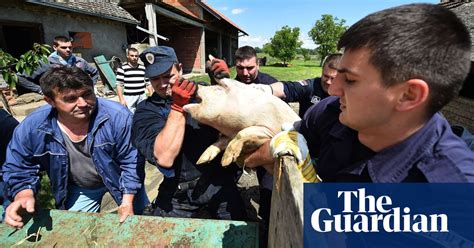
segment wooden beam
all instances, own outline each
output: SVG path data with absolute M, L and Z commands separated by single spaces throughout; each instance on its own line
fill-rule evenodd
M 154 11 L 157 13 L 168 17 L 184 23 L 199 27 L 205 27 L 205 25 L 201 23 L 186 17 L 175 13 L 166 9 L 163 8 L 156 5 L 153 5 Z
M 158 37 L 155 35 L 153 34 L 157 34 L 157 25 L 156 14 L 154 10 L 154 5 L 150 3 L 146 3 L 145 6 L 145 11 L 146 17 L 148 21 L 148 31 L 149 31 L 154 35 L 150 35 L 149 38 L 149 45 L 152 46 L 157 46 L 158 44 Z
M 284 156 L 277 161 L 274 167 L 272 200 L 271 201 L 271 209 L 269 230 L 268 247 L 274 248 L 285 247 L 303 247 L 304 243 L 303 238 L 303 221 L 304 217 L 303 212 L 303 179 L 293 156 Z M 328 247 L 324 244 L 311 244 L 320 247 Z

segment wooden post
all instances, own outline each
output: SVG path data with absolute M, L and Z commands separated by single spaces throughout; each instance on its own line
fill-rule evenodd
M 15 114 L 11 108 L 8 103 L 8 101 L 5 95 L 4 96 L 4 91 L 2 90 L 0 90 L 0 99 L 2 103 L 4 108 L 10 115 L 14 116 Z
M 277 161 L 275 165 L 273 178 L 274 182 L 273 188 L 271 209 L 269 231 L 268 247 L 273 247 L 277 248 L 284 247 L 303 247 L 303 182 L 301 174 L 297 167 L 296 163 L 293 157 L 289 156 L 284 156 Z

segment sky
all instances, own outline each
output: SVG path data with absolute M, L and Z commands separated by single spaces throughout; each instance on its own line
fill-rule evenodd
M 320 19 L 323 14 L 330 14 L 334 17 L 346 20 L 345 26 L 350 26 L 368 14 L 384 9 L 405 4 L 414 3 L 439 3 L 441 0 L 427 0 L 423 1 L 417 0 L 207 0 L 206 2 L 230 19 L 249 35 L 239 37 L 239 46 L 247 45 L 261 47 L 273 37 L 276 31 L 280 30 L 283 26 L 287 25 L 292 28 L 296 27 L 300 27 L 300 39 L 303 43 L 304 48 L 314 49 L 316 46 L 308 35 L 309 30 L 313 27 L 316 21 Z

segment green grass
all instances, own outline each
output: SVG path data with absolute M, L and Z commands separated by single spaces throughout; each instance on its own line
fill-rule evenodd
M 321 76 L 321 68 L 319 65 L 319 60 L 316 58 L 314 58 L 309 61 L 305 61 L 301 59 L 297 59 L 290 62 L 288 67 L 282 67 L 275 64 L 279 62 L 272 57 L 267 56 L 267 66 L 260 66 L 260 71 L 269 74 L 274 77 L 281 81 L 294 81 L 312 78 L 319 77 Z M 210 82 L 208 75 L 202 75 L 200 76 L 196 76 L 191 78 L 191 80 L 201 82 Z M 236 74 L 235 66 L 228 69 L 230 69 L 231 78 L 235 78 Z M 263 56 L 259 54 L 259 57 L 264 57 Z

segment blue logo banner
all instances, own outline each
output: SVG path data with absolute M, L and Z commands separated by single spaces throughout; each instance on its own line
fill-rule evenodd
M 418 247 L 449 247 L 474 248 L 474 184 L 430 184 L 426 183 L 380 184 L 366 184 L 306 183 L 304 187 L 304 247 L 311 247 Z

